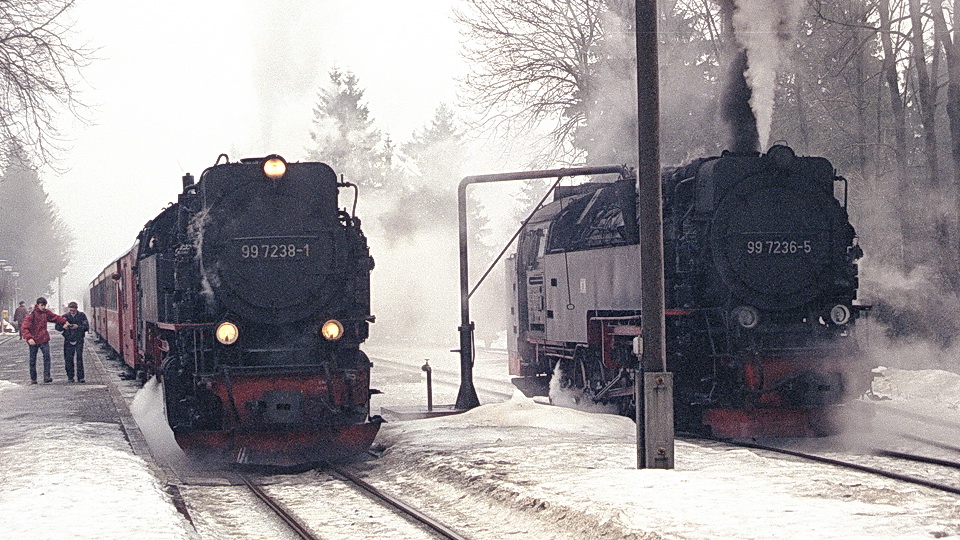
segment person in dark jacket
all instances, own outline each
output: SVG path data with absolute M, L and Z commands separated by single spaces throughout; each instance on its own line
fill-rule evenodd
M 29 347 L 29 365 L 32 384 L 37 384 L 36 360 L 38 351 L 42 351 L 44 360 L 44 383 L 53 382 L 50 370 L 50 358 L 49 345 L 50 337 L 47 327 L 47 323 L 67 324 L 67 319 L 47 309 L 47 302 L 45 298 L 39 297 L 33 309 L 24 319 L 21 332 L 24 339 L 26 339 Z
M 68 312 L 62 316 L 67 320 L 66 324 L 56 324 L 55 328 L 63 333 L 64 341 L 64 352 L 65 368 L 68 378 L 68 382 L 74 382 L 74 357 L 76 361 L 76 380 L 80 383 L 84 383 L 83 349 L 85 333 L 89 330 L 89 324 L 86 315 L 78 310 L 78 303 L 73 301 L 68 304 Z
M 22 326 L 22 323 L 28 312 L 28 310 L 25 306 L 25 302 L 20 301 L 18 306 L 15 311 L 14 318 L 14 322 L 15 328 L 19 331 Z M 21 341 L 23 339 L 22 334 L 20 336 Z

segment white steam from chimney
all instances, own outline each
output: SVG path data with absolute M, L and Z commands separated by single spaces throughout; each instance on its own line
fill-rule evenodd
M 776 73 L 782 61 L 787 58 L 787 48 L 793 40 L 793 32 L 802 7 L 801 0 L 735 0 L 736 9 L 733 16 L 734 29 L 738 40 L 747 52 L 748 64 L 745 76 L 752 92 L 750 104 L 757 121 L 757 127 L 761 149 L 766 148 L 770 134 L 775 96 Z

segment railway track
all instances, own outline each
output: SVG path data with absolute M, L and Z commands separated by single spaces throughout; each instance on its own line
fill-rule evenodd
M 450 540 L 466 540 L 466 538 L 439 521 L 427 515 L 397 498 L 385 492 L 374 487 L 343 467 L 334 469 L 335 473 L 356 485 L 370 495 L 426 527 L 440 537 Z
M 260 486 L 252 481 L 247 475 L 241 474 L 240 478 L 251 492 L 271 510 L 298 536 L 304 540 L 321 540 L 313 532 L 284 505 L 279 501 L 265 492 Z
M 955 472 L 951 476 L 960 480 L 955 471 L 960 470 L 960 462 L 903 452 L 881 449 L 874 449 L 869 452 L 870 456 L 884 460 L 887 466 L 869 465 L 849 459 L 842 459 L 774 446 L 742 441 L 721 441 L 735 446 L 778 453 L 817 462 L 864 472 L 957 495 L 960 495 L 960 481 L 950 484 L 934 479 L 924 478 L 896 470 L 890 470 L 897 467 L 892 464 L 908 462 L 935 466 Z
M 432 537 L 453 540 L 466 540 L 465 536 L 398 498 L 369 484 L 344 466 L 325 471 L 318 471 L 317 476 L 327 476 L 350 486 L 375 504 L 389 509 L 391 513 L 408 522 L 418 529 L 424 538 Z M 300 516 L 292 507 L 296 502 L 288 503 L 283 493 L 287 492 L 292 501 L 305 499 L 301 492 L 298 497 L 295 487 L 278 485 L 264 490 L 264 485 L 255 478 L 247 474 L 238 474 L 239 479 L 247 489 L 284 523 L 295 536 L 304 540 L 317 540 L 330 537 L 314 529 L 323 529 L 322 519 L 315 515 Z M 382 538 L 409 538 L 412 533 L 410 527 L 394 526 L 391 533 L 376 535 Z M 307 498 L 316 504 L 330 498 L 331 486 L 326 486 L 319 491 L 314 492 Z M 372 524 L 355 523 L 353 525 L 360 528 L 358 535 L 363 537 L 364 531 L 373 531 Z M 385 525 L 382 516 L 375 520 L 370 512 L 362 513 L 376 523 L 376 527 L 383 529 Z M 342 502 L 344 494 L 338 493 L 333 497 Z M 270 493 L 268 489 L 281 494 Z M 341 537 L 341 529 L 336 536 Z
M 165 484 L 175 507 L 194 527 L 202 537 L 221 538 L 242 538 L 311 539 L 353 537 L 376 537 L 384 540 L 416 538 L 462 539 L 466 537 L 395 496 L 371 486 L 345 467 L 309 474 L 263 477 L 220 468 L 206 469 L 152 452 L 133 420 L 129 418 L 125 426 L 136 452 L 155 465 L 155 471 Z M 116 382 L 117 366 L 97 347 L 90 347 L 90 370 L 97 370 L 100 379 L 106 382 L 116 405 L 129 417 L 129 407 L 141 386 L 133 381 Z M 345 518 L 343 507 L 354 509 L 354 515 Z M 17 338 L 0 335 L 0 340 Z M 353 527 L 354 534 L 343 534 Z

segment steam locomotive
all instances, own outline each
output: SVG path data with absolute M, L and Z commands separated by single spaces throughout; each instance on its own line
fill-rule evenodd
M 721 437 L 774 436 L 811 436 L 830 432 L 833 409 L 868 389 L 870 371 L 859 361 L 855 324 L 870 308 L 856 303 L 858 283 L 857 261 L 863 254 L 847 213 L 847 183 L 824 157 L 798 157 L 790 147 L 775 144 L 767 153 L 725 153 L 662 172 L 667 366 L 675 378 L 675 416 L 679 428 Z M 633 379 L 637 365 L 632 339 L 641 333 L 639 251 L 635 178 L 622 176 L 615 181 L 597 181 L 557 189 L 554 200 L 534 212 L 521 231 L 517 251 L 507 262 L 512 328 L 509 341 L 510 372 L 516 385 L 529 395 L 542 393 L 553 376 L 595 402 L 615 405 L 625 415 L 633 412 Z
M 179 199 L 146 224 L 131 250 L 106 267 L 90 286 L 93 328 L 140 378 L 157 375 L 163 383 L 165 415 L 179 445 L 191 455 L 242 464 L 288 466 L 342 459 L 367 449 L 378 431 L 380 419 L 369 415 L 371 362 L 361 350 L 370 322 L 370 273 L 374 265 L 358 217 L 338 208 L 339 188 L 354 188 L 354 212 L 356 207 L 356 185 L 340 182 L 329 165 L 317 162 L 288 163 L 278 155 L 232 162 L 223 154 L 197 181 L 187 173 Z

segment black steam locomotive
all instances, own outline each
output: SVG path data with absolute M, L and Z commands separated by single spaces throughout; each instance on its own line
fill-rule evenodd
M 859 361 L 853 325 L 869 308 L 855 303 L 858 285 L 857 259 L 863 255 L 846 210 L 846 182 L 823 157 L 797 157 L 791 148 L 777 144 L 766 153 L 726 153 L 662 172 L 666 323 L 668 368 L 675 376 L 676 417 L 681 427 L 725 437 L 754 436 L 809 436 L 829 431 L 830 408 L 866 391 L 870 373 Z M 634 177 L 622 177 L 613 182 L 594 182 L 558 189 L 554 200 L 533 213 L 520 237 L 517 253 L 508 261 L 508 286 L 513 297 L 510 369 L 517 386 L 531 394 L 558 375 L 564 386 L 577 388 L 595 402 L 616 404 L 624 414 L 633 411 L 633 337 L 640 335 L 639 245 Z M 843 186 L 842 201 L 834 195 Z
M 180 446 L 192 453 L 245 464 L 294 465 L 343 458 L 369 448 L 379 427 L 379 417 L 369 418 L 370 362 L 359 346 L 368 336 L 370 316 L 370 273 L 374 265 L 358 218 L 338 207 L 339 188 L 356 186 L 340 182 L 330 166 L 316 162 L 290 163 L 275 155 L 262 158 L 220 162 L 205 170 L 196 184 L 188 173 L 180 198 L 144 227 L 125 265 L 119 258 L 117 268 L 133 268 L 127 284 L 122 271 L 95 282 L 92 297 L 125 298 L 124 293 L 103 295 L 103 287 L 135 287 L 135 307 L 116 305 L 132 314 L 120 338 L 135 341 L 116 350 L 135 356 L 126 363 L 148 375 L 159 374 L 163 384 L 167 419 Z M 110 333 L 110 302 L 106 302 L 104 332 Z

